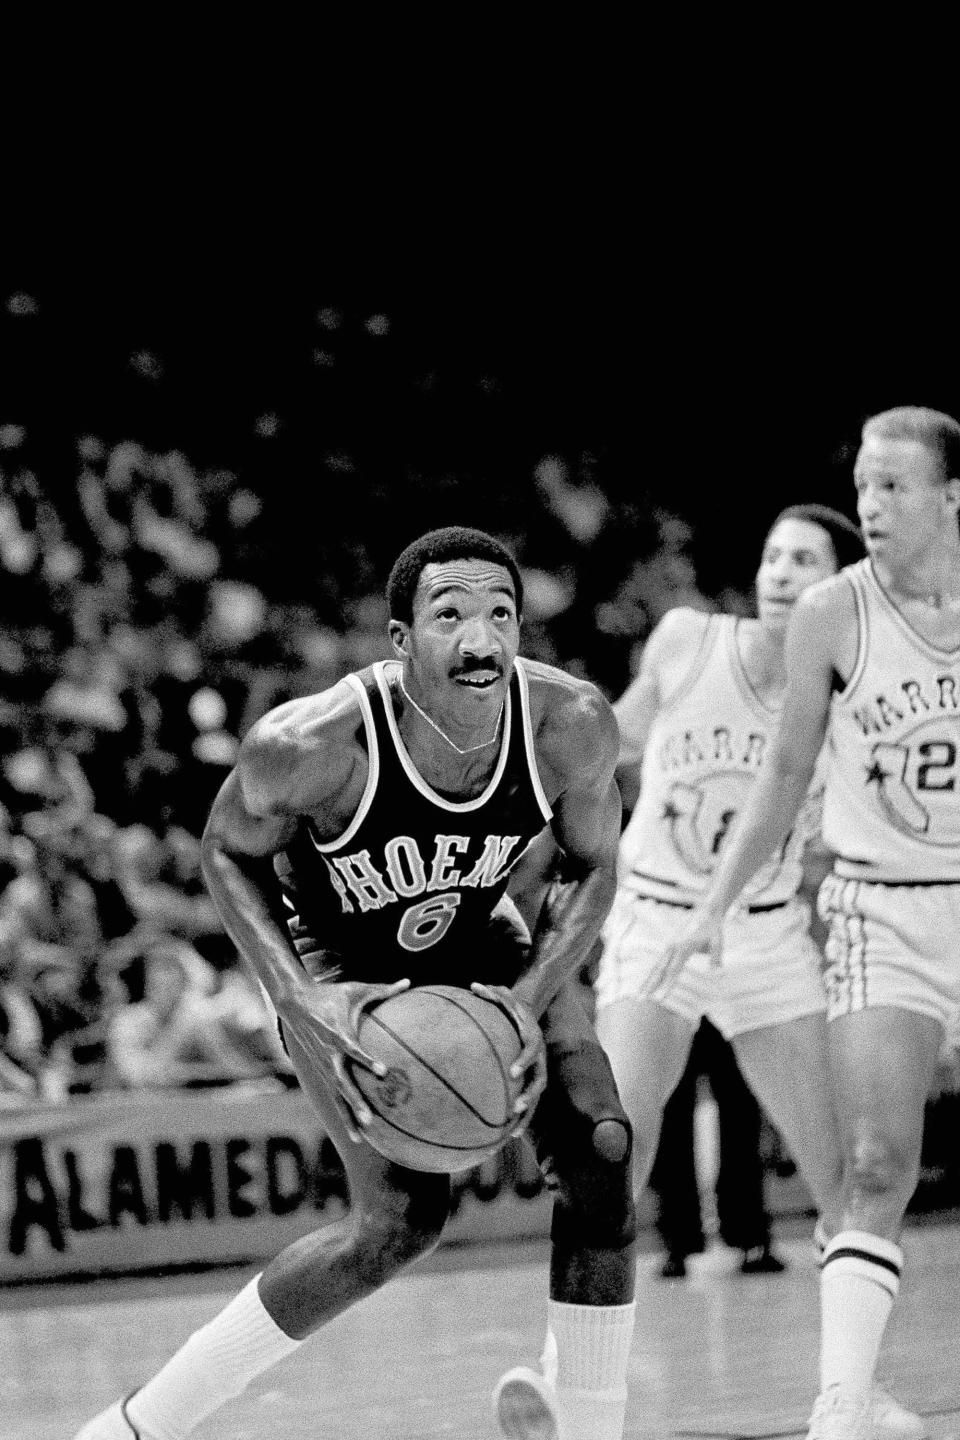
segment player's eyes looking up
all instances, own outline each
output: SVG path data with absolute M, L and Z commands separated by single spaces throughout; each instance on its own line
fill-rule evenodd
M 446 621 L 446 620 L 459 621 L 464 618 L 461 610 L 456 606 L 447 604 L 434 611 L 434 615 L 437 620 Z M 509 621 L 514 618 L 514 611 L 512 606 L 507 604 L 500 604 L 493 608 L 489 617 L 500 622 Z

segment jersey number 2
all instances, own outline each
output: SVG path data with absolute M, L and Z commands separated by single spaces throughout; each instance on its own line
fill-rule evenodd
M 879 799 L 894 824 L 911 834 L 924 836 L 929 831 L 930 813 L 913 792 L 907 780 L 910 752 L 906 745 L 892 742 L 878 742 L 873 747 L 874 758 L 879 759 L 887 758 L 892 766 L 888 771 L 880 770 L 878 778 L 880 782 Z M 916 771 L 915 789 L 921 792 L 951 791 L 955 788 L 956 746 L 950 741 L 927 741 L 918 745 L 917 752 L 921 759 Z

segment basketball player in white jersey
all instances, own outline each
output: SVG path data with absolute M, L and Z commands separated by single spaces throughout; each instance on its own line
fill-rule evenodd
M 899 1242 L 903 1216 L 917 1183 L 926 1101 L 943 1039 L 960 997 L 960 423 L 939 411 L 907 406 L 876 415 L 865 423 L 854 471 L 858 510 L 869 558 L 804 594 L 791 618 L 786 645 L 787 684 L 780 725 L 748 806 L 705 895 L 680 938 L 666 950 L 658 979 L 668 987 L 704 954 L 719 959 L 724 916 L 794 824 L 804 802 L 825 736 L 831 749 L 822 831 L 837 860 L 820 893 L 820 912 L 830 928 L 827 957 L 829 1051 L 845 1166 L 841 1227 L 825 1248 L 821 1280 L 821 1388 L 809 1427 L 814 1440 L 859 1440 L 869 1433 L 869 1394 L 879 1347 L 899 1286 L 903 1255 Z
M 798 896 L 807 845 L 819 831 L 823 770 L 811 779 L 804 805 L 773 858 L 754 879 L 724 930 L 722 969 L 696 956 L 669 990 L 656 989 L 664 948 L 682 932 L 717 863 L 717 857 L 751 791 L 776 728 L 785 685 L 784 644 L 790 612 L 804 591 L 864 554 L 859 531 L 847 517 L 823 505 L 796 505 L 781 512 L 766 537 L 756 582 L 757 619 L 680 609 L 670 610 L 649 638 L 637 677 L 614 707 L 622 737 L 618 774 L 627 804 L 641 787 L 620 844 L 617 895 L 605 925 L 597 988 L 597 1031 L 607 1052 L 634 1132 L 634 1194 L 639 1198 L 649 1178 L 666 1103 L 681 1077 L 701 1018 L 706 1015 L 733 1045 L 741 1069 L 795 1157 L 821 1214 L 820 1234 L 839 1229 L 842 1160 L 829 1077 L 821 955 L 809 933 L 809 908 Z M 921 1440 L 926 1426 L 879 1388 L 873 1398 L 873 1429 L 886 1440 Z M 549 1406 L 550 1342 L 541 1376 L 522 1367 L 503 1378 L 516 1410 L 523 1394 L 531 1418 Z
M 617 897 L 605 926 L 597 986 L 597 1030 L 613 1064 L 623 1102 L 634 1122 L 634 1193 L 646 1186 L 666 1103 L 683 1072 L 697 1027 L 705 1014 L 732 1043 L 745 1076 L 787 1141 L 826 1220 L 839 1202 L 840 1162 L 826 1067 L 820 956 L 808 931 L 809 911 L 798 897 L 805 847 L 818 829 L 822 778 L 814 779 L 805 807 L 777 854 L 751 884 L 738 914 L 724 933 L 724 969 L 712 967 L 704 958 L 690 964 L 667 994 L 652 985 L 665 946 L 678 935 L 705 889 L 719 853 L 750 793 L 774 730 L 783 691 L 783 643 L 790 611 L 805 588 L 837 572 L 840 561 L 863 553 L 853 522 L 825 506 L 791 506 L 776 519 L 766 539 L 756 582 L 757 619 L 679 609 L 669 612 L 646 644 L 639 674 L 615 707 L 621 733 L 620 770 L 641 765 L 639 796 L 621 840 Z

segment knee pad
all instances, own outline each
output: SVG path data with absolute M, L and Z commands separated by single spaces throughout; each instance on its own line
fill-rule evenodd
M 629 1120 L 607 1119 L 599 1122 L 595 1125 L 592 1138 L 594 1147 L 600 1159 L 618 1165 L 628 1158 L 632 1149 L 632 1134 Z
M 558 1191 L 554 1206 L 551 1234 L 554 1244 L 566 1249 L 622 1249 L 636 1238 L 637 1225 L 631 1173 L 632 1133 L 629 1121 L 625 1117 L 597 1120 L 577 1145 L 572 1136 L 570 1146 L 557 1161 Z

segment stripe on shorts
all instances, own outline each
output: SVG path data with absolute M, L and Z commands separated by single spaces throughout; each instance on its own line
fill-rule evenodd
M 867 1004 L 867 978 L 865 961 L 866 941 L 865 923 L 856 906 L 860 881 L 851 880 L 844 883 L 839 892 L 837 903 L 837 925 L 841 941 L 841 952 L 836 969 L 836 991 L 848 1013 L 865 1008 Z

